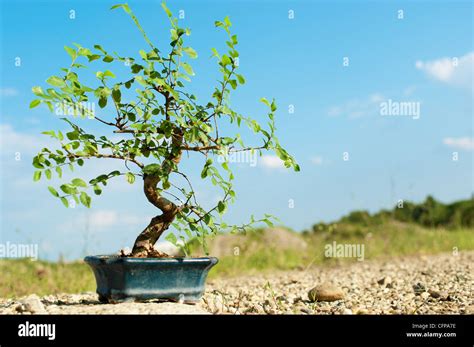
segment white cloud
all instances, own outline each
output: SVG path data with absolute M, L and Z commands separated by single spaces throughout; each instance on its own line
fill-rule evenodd
M 17 89 L 9 87 L 5 87 L 7 88 L 0 88 L 0 96 L 3 97 L 13 97 L 18 95 L 19 93 Z
M 358 118 L 369 115 L 378 113 L 380 105 L 380 103 L 386 99 L 384 95 L 377 92 L 372 94 L 365 98 L 358 98 L 352 99 L 348 101 L 341 105 L 335 106 L 329 108 L 327 114 L 332 117 L 337 116 L 345 115 L 351 118 Z
M 267 168 L 273 169 L 277 169 L 284 168 L 284 164 L 282 160 L 278 157 L 274 155 L 263 155 L 263 156 L 259 158 L 259 163 L 260 161 L 261 165 Z
M 321 165 L 323 162 L 323 158 L 320 156 L 315 156 L 311 158 L 310 157 L 310 161 L 315 165 Z
M 0 146 L 2 155 L 11 155 L 18 152 L 31 155 L 37 152 L 42 148 L 46 146 L 50 142 L 47 137 L 43 135 L 34 135 L 22 133 L 15 131 L 11 125 L 7 124 L 0 124 Z
M 474 68 L 474 52 L 470 52 L 461 57 L 444 58 L 428 61 L 417 60 L 415 64 L 416 68 L 425 72 L 429 76 L 435 79 L 443 82 L 452 85 L 470 88 L 473 89 L 473 79 L 472 79 Z
M 403 91 L 403 95 L 405 96 L 409 96 L 413 94 L 416 91 L 417 87 L 413 85 L 406 87 Z
M 333 117 L 341 115 L 343 112 L 343 108 L 338 106 L 334 106 L 330 108 L 327 113 L 328 113 L 329 116 Z
M 369 96 L 369 103 L 372 104 L 376 103 L 377 104 L 385 100 L 385 97 L 380 93 L 374 93 Z
M 97 210 L 86 213 L 82 213 L 76 217 L 58 226 L 58 230 L 75 230 L 82 229 L 86 227 L 93 231 L 101 231 L 109 229 L 113 227 L 132 228 L 136 229 L 145 228 L 148 223 L 150 218 L 137 216 L 137 215 L 129 213 L 124 213 L 113 210 Z
M 465 137 L 453 138 L 449 137 L 443 139 L 443 143 L 449 147 L 462 150 L 474 150 L 474 138 Z
M 89 225 L 93 229 L 98 229 L 107 228 L 113 226 L 118 223 L 119 214 L 115 211 L 107 210 L 100 210 L 94 212 L 89 216 L 85 218 Z

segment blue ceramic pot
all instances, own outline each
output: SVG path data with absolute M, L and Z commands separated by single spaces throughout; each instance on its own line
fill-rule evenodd
M 207 275 L 210 269 L 218 262 L 217 258 L 210 257 L 202 258 L 131 258 L 116 256 L 88 256 L 84 260 L 92 269 L 96 279 L 98 296 L 101 302 L 119 302 L 133 300 L 165 299 L 174 301 L 195 302 L 199 300 L 204 292 Z

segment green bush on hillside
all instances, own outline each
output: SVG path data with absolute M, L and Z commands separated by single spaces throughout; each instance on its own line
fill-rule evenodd
M 321 222 L 313 225 L 312 230 L 314 233 L 323 232 L 330 232 L 337 230 L 340 232 L 348 232 L 349 226 L 370 227 L 384 224 L 391 221 L 401 222 L 409 224 L 417 224 L 424 227 L 433 228 L 445 228 L 449 229 L 460 228 L 470 228 L 474 227 L 474 198 L 467 200 L 458 201 L 450 204 L 445 204 L 436 200 L 433 196 L 428 196 L 423 202 L 418 204 L 408 201 L 396 206 L 391 210 L 382 210 L 372 215 L 368 211 L 362 210 L 352 212 L 333 223 L 325 223 Z

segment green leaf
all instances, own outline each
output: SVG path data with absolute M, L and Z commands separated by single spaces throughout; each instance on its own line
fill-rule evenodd
M 35 181 L 35 182 L 40 180 L 41 176 L 41 171 L 35 171 L 33 177 L 33 181 Z
M 121 99 L 121 91 L 118 89 L 113 89 L 112 92 L 112 96 L 115 102 L 120 103 Z
M 195 74 L 191 66 L 187 63 L 182 63 L 182 65 L 184 69 L 188 75 L 194 76 Z
M 50 111 L 50 112 L 54 112 L 54 108 L 51 102 L 49 101 L 47 101 L 45 102 L 48 107 Z
M 277 109 L 276 103 L 274 99 L 273 98 L 271 105 L 270 105 L 272 113 L 273 111 L 274 113 Z
M 166 2 L 162 2 L 161 5 L 164 10 L 169 18 L 172 18 L 172 13 L 168 8 L 165 3 Z
M 271 105 L 269 101 L 265 98 L 261 98 L 260 101 L 269 107 L 271 107 Z
M 147 175 L 154 176 L 159 176 L 159 175 L 161 172 L 161 165 L 157 164 L 147 164 L 143 169 L 143 173 Z
M 69 46 L 64 46 L 64 48 L 69 55 L 71 56 L 72 60 L 75 60 L 77 57 L 77 51 L 72 48 L 68 47 Z
M 44 93 L 41 87 L 37 86 L 36 86 L 32 88 L 32 91 L 35 95 L 40 96 L 44 96 Z
M 164 238 L 168 241 L 174 245 L 176 245 L 177 241 L 177 240 L 176 236 L 172 233 L 170 233 Z
M 76 178 L 72 180 L 72 184 L 77 187 L 87 187 L 87 183 L 83 180 L 79 178 Z
M 107 99 L 106 97 L 102 97 L 100 98 L 98 103 L 101 108 L 104 108 L 107 104 Z
M 194 49 L 190 47 L 184 47 L 183 50 L 191 59 L 196 59 L 198 56 L 197 52 Z
M 225 54 L 224 54 L 221 59 L 222 66 L 223 64 L 224 66 L 232 64 L 232 62 L 230 58 L 230 57 Z
M 271 228 L 275 226 L 274 225 L 269 219 L 263 219 L 263 221 L 267 226 Z
M 66 133 L 66 136 L 69 140 L 74 141 L 72 140 L 77 140 L 79 136 L 79 134 L 77 130 L 76 130 Z
M 59 197 L 59 193 L 56 191 L 54 187 L 50 186 L 48 186 L 48 190 L 50 191 L 53 196 L 58 197 Z
M 41 104 L 41 100 L 37 99 L 36 99 L 32 101 L 31 102 L 29 106 L 30 109 L 34 108 Z
M 62 176 L 62 168 L 59 166 L 57 166 L 55 170 L 56 170 L 57 173 L 59 178 L 63 177 Z
M 104 62 L 109 63 L 113 61 L 114 59 L 112 56 L 108 55 L 106 55 L 103 59 Z
M 245 84 L 245 80 L 243 76 L 239 74 L 236 74 L 236 76 L 240 84 L 243 84 L 241 85 Z
M 215 48 L 211 48 L 211 50 L 213 53 L 211 57 L 215 57 L 214 56 L 220 59 L 220 56 L 218 52 Z
M 78 55 L 83 56 L 87 56 L 85 57 L 92 55 L 92 53 L 89 48 L 77 47 L 79 48 L 78 51 Z
M 135 181 L 135 175 L 133 173 L 127 172 L 126 174 L 126 178 L 128 182 L 128 183 L 133 184 Z
M 131 67 L 132 73 L 136 74 L 140 72 L 143 68 L 143 66 L 138 64 L 135 64 L 131 65 Z M 128 85 L 128 88 L 126 84 L 126 86 L 128 89 L 129 87 Z
M 103 49 L 101 45 L 96 44 L 95 46 L 94 44 L 94 48 L 100 51 L 105 54 L 107 54 L 105 50 Z
M 49 169 L 45 170 L 45 174 L 48 180 L 50 180 L 52 176 L 51 171 L 52 170 Z
M 64 184 L 60 186 L 60 188 L 64 193 L 68 194 L 72 194 L 76 192 L 77 190 L 78 189 L 74 186 L 70 184 Z
M 93 190 L 96 195 L 100 195 L 102 192 L 101 188 L 97 185 L 94 185 Z
M 100 58 L 101 56 L 97 54 L 92 54 L 87 56 L 89 62 L 91 62 Z
M 105 72 L 104 70 L 103 76 L 106 77 L 116 78 L 115 74 L 110 71 L 111 70 L 106 70 Z
M 80 202 L 85 206 L 88 208 L 90 208 L 91 200 L 90 196 L 86 195 L 88 194 L 84 192 L 81 192 L 80 197 Z
M 125 12 L 130 13 L 131 11 L 128 5 L 128 4 L 124 3 L 126 4 L 117 4 L 111 7 L 111 11 L 112 10 L 119 8 L 123 8 Z
M 56 138 L 56 135 L 54 131 L 52 130 L 48 131 L 44 131 L 40 134 L 48 135 L 54 138 Z
M 69 203 L 66 197 L 61 197 L 61 201 L 66 208 L 70 207 L 69 206 Z
M 66 86 L 66 84 L 62 78 L 55 76 L 53 76 L 49 78 L 45 81 L 49 84 L 56 87 L 60 87 L 61 88 Z
M 223 201 L 219 201 L 217 206 L 218 210 L 218 212 L 222 214 L 225 211 L 226 207 L 225 203 Z
M 148 57 L 146 52 L 142 49 L 142 50 L 139 51 L 139 53 L 142 58 L 142 59 L 147 60 L 148 60 Z

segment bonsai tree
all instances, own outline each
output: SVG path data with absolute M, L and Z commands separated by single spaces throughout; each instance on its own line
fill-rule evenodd
M 65 167 L 73 171 L 76 166 L 82 166 L 94 159 L 113 160 L 121 164 L 118 170 L 102 174 L 87 181 L 77 177 L 57 188 L 49 186 L 48 190 L 68 208 L 71 200 L 90 208 L 92 192 L 99 196 L 109 180 L 122 176 L 132 185 L 139 176 L 146 199 L 160 211 L 137 237 L 130 256 L 137 257 L 158 257 L 166 255 L 156 251 L 153 246 L 163 233 L 171 226 L 179 233 L 170 233 L 167 239 L 175 244 L 186 236 L 204 241 L 207 235 L 223 230 L 242 230 L 254 223 L 263 222 L 272 225 L 272 216 L 266 215 L 258 220 L 253 217 L 246 225 L 228 225 L 220 218 L 235 197 L 232 182 L 234 177 L 227 160 L 232 153 L 246 151 L 274 151 L 288 169 L 300 170 L 295 161 L 280 144 L 275 134 L 275 101 L 261 100 L 269 109 L 267 128 L 262 127 L 256 120 L 240 114 L 231 108 L 229 101 L 230 92 L 246 82 L 238 70 L 237 36 L 230 33 L 231 23 L 228 17 L 221 21 L 216 21 L 215 25 L 227 34 L 227 52 L 222 54 L 212 48 L 212 56 L 216 59 L 221 76 L 209 101 L 201 104 L 196 96 L 186 91 L 186 85 L 194 73 L 189 61 L 198 57 L 196 51 L 185 44 L 185 37 L 190 35 L 191 31 L 180 27 L 178 21 L 163 2 L 162 6 L 171 23 L 169 47 L 166 54 L 152 42 L 127 4 L 114 5 L 112 9 L 121 8 L 131 17 L 148 47 L 139 51 L 139 57 L 125 57 L 97 45 L 90 49 L 77 44 L 64 48 L 72 60 L 70 66 L 61 69 L 61 74 L 46 79 L 50 87 L 45 90 L 38 86 L 32 89 L 37 98 L 31 102 L 30 109 L 44 103 L 55 114 L 66 115 L 60 119 L 67 123 L 70 130 L 64 134 L 60 131 L 48 131 L 42 132 L 58 141 L 58 149 L 44 148 L 33 158 L 34 180 L 51 179 L 53 172 L 60 178 Z M 179 167 L 184 153 L 203 155 L 201 178 L 222 189 L 222 197 L 213 208 L 206 209 L 199 204 L 191 180 Z M 246 146 L 239 134 L 224 134 L 219 128 L 224 122 L 238 128 L 244 125 L 261 137 L 261 145 Z M 95 73 L 96 86 L 87 85 L 80 80 L 79 73 L 89 71 L 95 63 L 103 66 L 117 64 L 119 69 L 127 68 L 127 78 L 118 78 L 109 68 Z M 92 134 L 79 125 L 81 120 L 93 120 L 104 127 L 100 134 Z M 122 134 L 118 141 L 116 134 Z M 218 155 L 222 160 L 215 160 Z

